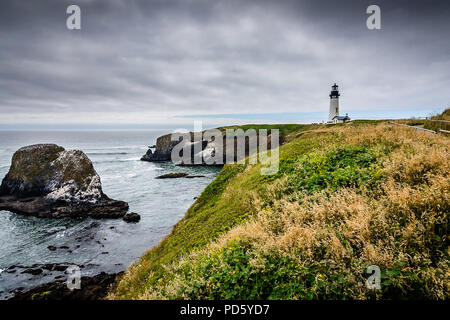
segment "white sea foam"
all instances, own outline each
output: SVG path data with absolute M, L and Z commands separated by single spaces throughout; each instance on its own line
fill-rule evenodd
M 132 154 L 129 152 L 115 152 L 107 151 L 105 152 L 86 152 L 87 155 L 121 155 Z
M 121 162 L 132 161 L 139 161 L 140 159 L 140 157 L 134 157 L 132 158 L 127 158 L 118 160 Z

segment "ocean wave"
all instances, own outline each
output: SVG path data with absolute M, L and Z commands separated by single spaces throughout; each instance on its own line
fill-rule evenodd
M 91 161 L 95 164 L 110 163 L 133 162 L 141 160 L 140 159 L 140 157 L 134 157 L 132 158 L 121 159 L 103 160 L 97 160 Z
M 143 149 L 148 149 L 148 147 L 147 146 L 139 145 L 132 145 L 130 146 L 110 146 L 102 148 L 97 147 L 93 148 L 83 148 L 88 152 L 93 151 L 112 150 L 120 150 L 120 149 L 124 150 Z
M 87 155 L 122 155 L 131 154 L 133 153 L 127 152 L 86 152 Z
M 106 149 L 133 149 L 140 148 L 143 146 L 141 145 L 129 145 L 125 146 L 117 146 L 105 148 Z
M 134 158 L 119 159 L 119 162 L 123 162 L 134 161 L 140 161 L 141 157 L 132 157 Z

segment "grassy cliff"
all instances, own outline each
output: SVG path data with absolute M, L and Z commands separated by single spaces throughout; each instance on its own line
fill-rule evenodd
M 144 254 L 141 259 L 130 267 L 112 292 L 108 294 L 108 299 L 364 299 L 376 296 L 383 298 L 448 298 L 449 270 L 448 214 L 450 210 L 450 146 L 448 138 L 415 131 L 378 122 L 354 122 L 348 124 L 328 126 L 300 126 L 284 131 L 285 143 L 280 148 L 280 170 L 276 175 L 264 176 L 260 174 L 261 165 L 226 165 L 215 180 L 208 186 L 169 235 L 157 246 Z M 366 288 L 366 268 L 370 265 L 378 265 L 382 272 L 382 288 L 374 293 Z

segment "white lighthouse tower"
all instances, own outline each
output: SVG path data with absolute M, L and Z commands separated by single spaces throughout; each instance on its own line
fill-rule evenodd
M 329 112 L 328 123 L 335 123 L 338 121 L 336 121 L 339 116 L 339 97 L 340 95 L 338 89 L 338 84 L 337 86 L 335 82 L 329 95 L 330 99 L 330 105 Z

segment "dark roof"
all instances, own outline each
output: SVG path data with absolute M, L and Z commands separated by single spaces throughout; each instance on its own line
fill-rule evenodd
M 350 118 L 347 114 L 346 116 L 336 116 L 332 118 L 334 119 L 336 118 L 338 120 L 350 120 Z

